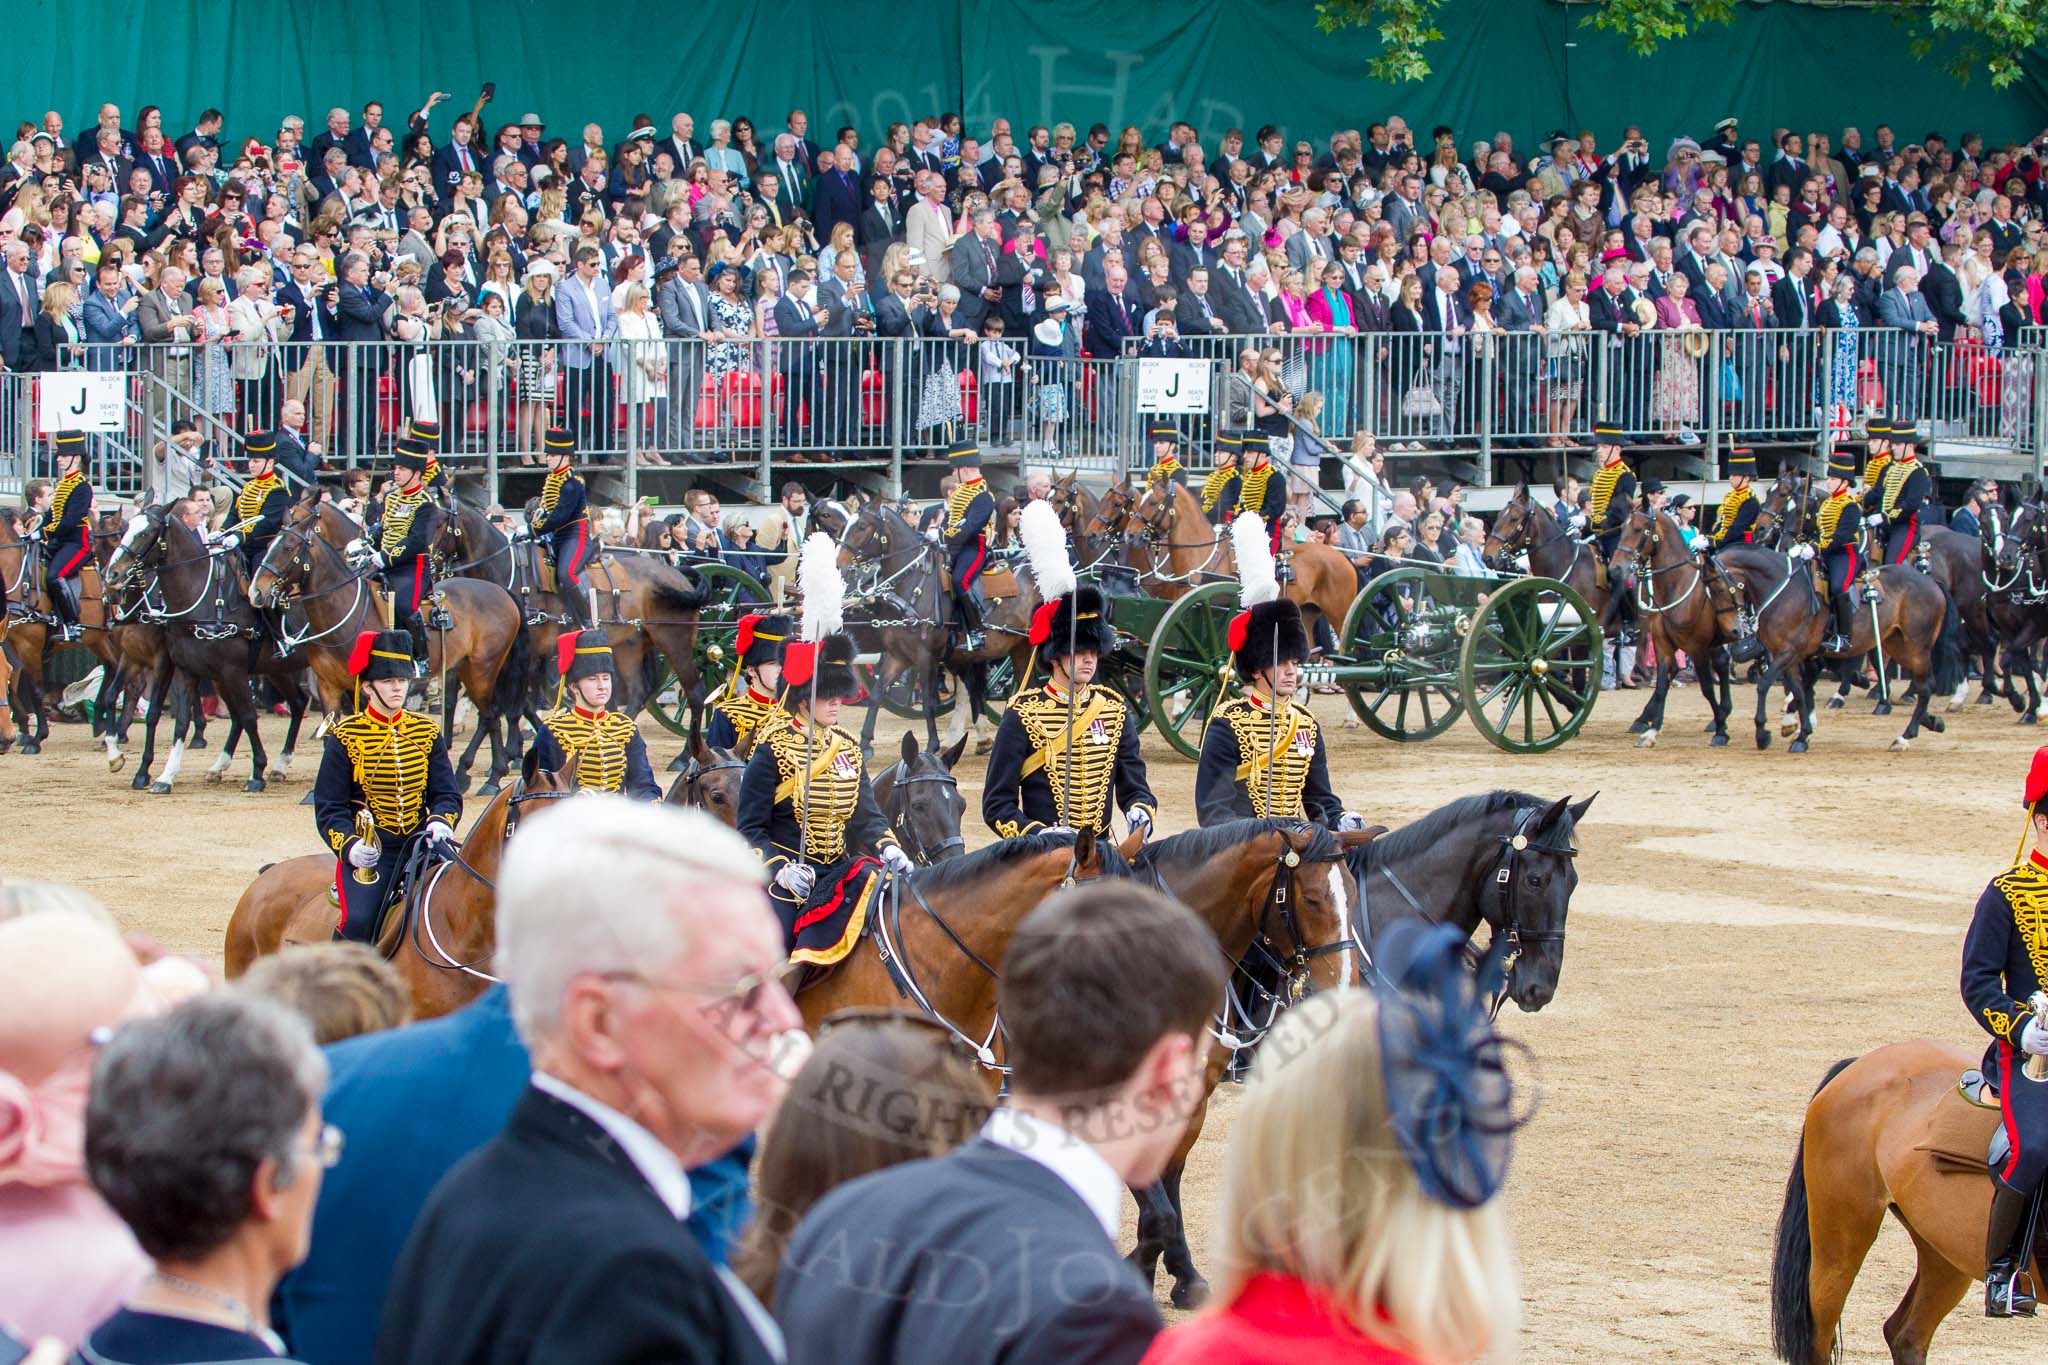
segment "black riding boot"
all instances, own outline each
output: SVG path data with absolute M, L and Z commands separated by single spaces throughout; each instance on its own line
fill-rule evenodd
M 1846 589 L 1837 595 L 1831 604 L 1833 623 L 1833 632 L 1822 644 L 1823 653 L 1842 654 L 1848 650 L 1853 631 L 1853 616 L 1854 608 L 1852 591 Z
M 2026 1273 L 2026 1248 L 2016 1245 L 2025 1223 L 2032 1196 L 1995 1184 L 1987 1234 L 1986 1317 L 1999 1318 L 2035 1315 L 2036 1300 L 2030 1276 Z
M 978 651 L 984 647 L 983 616 L 978 589 L 971 588 L 956 595 L 964 638 L 963 647 L 969 651 Z
M 58 639 L 77 642 L 82 636 L 79 592 L 77 580 L 58 578 L 49 583 L 52 613 L 55 617 Z

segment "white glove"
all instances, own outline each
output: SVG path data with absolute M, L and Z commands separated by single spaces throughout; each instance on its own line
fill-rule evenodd
M 233 532 L 221 532 L 210 538 L 210 543 L 216 548 L 222 550 L 230 550 L 238 547 L 241 542 L 241 536 Z
M 1074 827 L 1063 825 L 1042 826 L 1040 832 L 1053 835 L 1078 835 L 1078 830 Z
M 524 541 L 530 539 L 533 533 L 531 527 L 524 524 L 516 524 L 511 530 L 509 538 L 514 542 Z
M 2048 1056 L 2048 1026 L 2038 1019 L 2030 1019 L 2022 1033 L 2020 1041 L 2021 1050 L 2029 1055 L 2040 1056 Z
M 352 867 L 365 870 L 375 867 L 380 859 L 380 850 L 367 844 L 358 838 L 350 841 L 345 850 L 346 859 Z
M 383 553 L 373 550 L 367 550 L 362 561 L 363 565 L 381 571 L 387 567 L 387 561 Z
M 450 841 L 453 837 L 453 828 L 440 820 L 431 820 L 425 825 L 424 836 L 430 845 L 437 845 Z
M 790 862 L 784 864 L 774 875 L 774 884 L 796 899 L 804 899 L 809 896 L 815 881 L 815 870 L 807 865 Z
M 881 845 L 879 856 L 884 866 L 893 871 L 906 874 L 915 871 L 915 863 L 901 847 L 893 843 Z
M 1362 830 L 1366 828 L 1366 820 L 1362 814 L 1347 810 L 1340 814 L 1337 826 L 1338 832 L 1353 832 Z
M 1814 548 L 1809 544 L 1802 543 L 1797 545 L 1789 552 L 1791 558 L 1801 561 L 1810 560 L 1814 557 Z
M 1153 830 L 1153 820 L 1150 812 L 1142 807 L 1134 806 L 1125 812 L 1126 825 L 1131 831 L 1141 832 L 1144 840 L 1149 840 Z
M 352 562 L 371 551 L 367 540 L 361 537 L 351 539 L 342 549 L 343 557 Z

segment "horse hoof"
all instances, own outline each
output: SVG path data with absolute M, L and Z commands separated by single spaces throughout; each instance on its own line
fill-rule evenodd
M 1886 702 L 1879 702 L 1874 708 L 1872 714 L 1876 716 L 1885 716 L 1891 714 L 1893 709 L 1890 703 Z
M 8 752 L 13 748 L 15 741 L 11 738 L 0 739 L 0 756 Z
M 977 755 L 986 755 L 993 751 L 993 737 L 984 737 L 976 739 L 974 751 Z
M 147 791 L 153 795 L 166 795 L 171 793 L 173 789 L 170 783 L 162 781 L 157 781 L 149 784 Z
M 1715 733 L 1710 741 L 1711 747 L 1726 747 L 1730 741 L 1728 735 L 1724 733 Z
M 263 792 L 266 788 L 265 778 L 257 777 L 252 777 L 244 786 L 245 793 L 254 794 Z
M 1170 1300 L 1177 1309 L 1192 1310 L 1202 1307 L 1211 1296 L 1211 1288 L 1207 1280 L 1196 1274 L 1185 1281 L 1177 1280 L 1170 1294 Z
M 188 744 L 188 749 L 193 750 L 205 750 L 209 745 L 203 736 L 195 736 Z
M 1888 749 L 1892 752 L 1905 752 L 1909 746 L 1909 742 L 1903 735 L 1894 739 Z
M 1795 739 L 1788 746 L 1788 753 L 1802 754 L 1808 751 L 1808 742 L 1803 739 Z
M 203 780 L 206 785 L 220 785 L 223 780 L 223 775 L 220 771 L 210 770 L 204 776 Z
M 23 740 L 20 751 L 23 755 L 31 756 L 41 753 L 41 745 L 35 740 Z
M 1759 751 L 1766 750 L 1770 747 L 1773 737 L 1767 729 L 1758 728 L 1755 733 L 1756 746 Z
M 1845 704 L 1843 697 L 1837 695 L 1829 698 L 1826 703 L 1826 708 L 1830 710 L 1839 710 L 1844 708 Z
M 1711 734 L 1716 732 L 1716 723 L 1710 720 L 1703 727 L 1703 732 Z
M 2038 724 L 2038 718 L 2035 712 L 2031 710 L 2025 710 L 2017 718 L 2015 723 L 2023 725 L 2033 725 Z
M 1639 718 L 1629 728 L 1628 734 L 1637 735 L 1642 735 L 1649 729 L 1648 724 Z
M 1927 729 L 1935 733 L 1945 733 L 1945 721 L 1941 716 L 1930 715 L 1925 718 L 1924 723 Z
M 474 796 L 485 798 L 493 797 L 501 791 L 500 783 L 496 781 L 487 781 L 475 789 Z
M 138 791 L 149 790 L 151 783 L 150 775 L 146 769 L 140 769 L 131 781 L 131 789 Z
M 1989 690 L 1980 691 L 1976 699 L 1976 704 L 1983 706 L 1993 705 L 1995 698 L 1995 694 Z
M 1636 742 L 1636 746 L 1640 749 L 1647 749 L 1656 747 L 1659 732 L 1653 729 L 1648 729 L 1641 732 Z
M 1795 717 L 1790 717 L 1781 721 L 1778 733 L 1783 737 L 1789 738 L 1798 733 L 1800 726 L 1799 720 Z
M 126 756 L 120 752 L 108 756 L 108 768 L 110 773 L 117 773 L 125 766 Z
M 267 781 L 283 782 L 289 780 L 289 775 L 285 770 L 274 767 L 266 770 L 264 776 Z

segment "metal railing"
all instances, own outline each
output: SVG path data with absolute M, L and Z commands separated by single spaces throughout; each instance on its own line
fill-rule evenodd
M 184 457 L 170 448 L 176 424 L 191 421 L 203 449 L 235 456 L 240 432 L 275 425 L 288 399 L 306 405 L 305 437 L 330 468 L 383 463 L 410 416 L 440 421 L 443 466 L 499 495 L 531 491 L 504 481 L 537 464 L 545 428 L 562 424 L 576 433 L 582 466 L 617 474 L 626 495 L 678 493 L 691 476 L 715 471 L 763 495 L 795 464 L 832 468 L 878 489 L 901 490 L 906 468 L 938 459 L 950 438 L 973 438 L 989 458 L 1108 473 L 1143 469 L 1150 457 L 1138 408 L 1139 368 L 1149 355 L 1199 359 L 1208 363 L 1209 412 L 1174 419 L 1192 442 L 1184 462 L 1204 469 L 1219 431 L 1253 426 L 1255 397 L 1237 356 L 1250 347 L 1278 357 L 1281 386 L 1296 398 L 1316 394 L 1315 430 L 1334 457 L 1367 431 L 1391 457 L 1438 463 L 1478 486 L 1555 467 L 1593 445 L 1595 425 L 1613 422 L 1677 473 L 1710 475 L 1727 440 L 1798 445 L 1860 439 L 1871 417 L 1912 416 L 1954 458 L 2039 468 L 2048 397 L 2037 378 L 2048 329 L 2031 329 L 1990 348 L 1974 337 L 1947 343 L 1885 328 L 1838 331 L 1651 329 L 1629 337 L 1608 332 L 1220 336 L 1131 343 L 1119 358 L 1044 353 L 1028 338 L 853 337 L 532 342 L 471 337 L 409 342 L 88 347 L 84 360 L 124 376 L 123 429 L 95 438 L 95 482 L 117 495 L 140 496 L 178 485 Z M 35 432 L 36 375 L 0 374 L 0 493 L 49 470 L 46 439 Z

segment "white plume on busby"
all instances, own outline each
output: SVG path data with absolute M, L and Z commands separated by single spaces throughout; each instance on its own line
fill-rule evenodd
M 1021 514 L 1019 534 L 1025 548 L 1041 600 L 1048 601 L 1074 591 L 1077 580 L 1069 559 L 1066 532 L 1055 509 L 1045 500 L 1032 500 L 1026 504 Z
M 798 569 L 798 585 L 802 596 L 801 639 L 814 643 L 842 630 L 845 586 L 838 564 L 838 546 L 829 534 L 819 531 L 809 535 L 803 544 Z
M 1240 513 L 1231 525 L 1231 534 L 1240 586 L 1240 604 L 1247 608 L 1275 600 L 1279 595 L 1276 564 L 1270 547 L 1269 534 L 1263 518 L 1255 512 L 1245 511 Z

